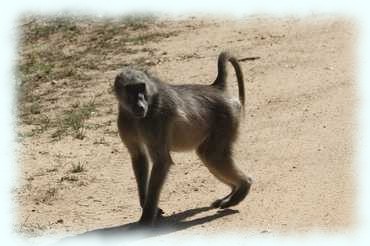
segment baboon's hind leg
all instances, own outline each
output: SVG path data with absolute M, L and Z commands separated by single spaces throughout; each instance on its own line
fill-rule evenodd
M 223 143 L 212 141 L 212 138 L 210 138 L 202 143 L 197 150 L 197 153 L 200 158 L 205 164 L 211 173 L 219 180 L 227 185 L 231 188 L 231 192 L 226 196 L 213 202 L 211 206 L 218 208 L 225 208 L 236 205 L 244 199 L 248 193 L 250 189 L 252 182 L 251 178 L 244 175 L 235 165 L 231 155 L 231 144 L 227 143 Z

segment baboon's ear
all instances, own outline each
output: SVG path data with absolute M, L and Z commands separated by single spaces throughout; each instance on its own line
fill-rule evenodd
M 117 76 L 116 74 L 115 81 L 116 82 L 122 79 L 121 73 L 120 72 Z

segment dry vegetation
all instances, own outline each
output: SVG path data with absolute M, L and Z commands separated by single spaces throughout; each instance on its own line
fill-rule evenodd
M 239 58 L 260 57 L 242 62 L 246 83 L 246 109 L 239 139 L 234 151 L 238 166 L 256 181 L 247 199 L 233 210 L 218 212 L 207 207 L 210 203 L 228 192 L 228 188 L 211 176 L 196 156 L 190 153 L 173 154 L 174 163 L 162 193 L 160 205 L 173 231 L 201 233 L 236 229 L 241 231 L 270 232 L 305 231 L 318 228 L 329 230 L 346 228 L 353 223 L 352 213 L 353 201 L 352 152 L 353 106 L 355 102 L 354 87 L 353 25 L 344 19 L 315 17 L 311 19 L 252 17 L 236 21 L 230 20 L 190 18 L 176 21 L 146 15 L 109 19 L 105 18 L 62 16 L 37 16 L 21 18 L 19 25 L 20 34 L 17 81 L 18 101 L 18 116 L 17 120 L 19 179 L 14 194 L 18 207 L 17 230 L 28 235 L 42 235 L 46 233 L 65 232 L 79 233 L 96 229 L 128 225 L 138 219 L 140 214 L 136 185 L 127 151 L 120 142 L 115 124 L 117 107 L 111 88 L 114 78 L 122 66 L 131 65 L 144 68 L 171 83 L 198 83 L 209 84 L 215 77 L 217 56 L 222 49 L 232 50 Z M 231 90 L 236 92 L 235 79 L 230 71 L 229 83 Z
M 148 42 L 155 42 L 176 34 L 178 31 L 165 32 L 165 24 L 156 22 L 156 16 L 129 16 L 119 19 L 107 19 L 97 20 L 86 18 L 60 17 L 28 17 L 21 21 L 22 34 L 20 42 L 19 73 L 19 119 L 21 124 L 30 125 L 30 131 L 19 133 L 20 138 L 43 134 L 49 134 L 51 138 L 59 140 L 66 135 L 71 135 L 78 139 L 84 139 L 86 128 L 101 127 L 97 125 L 86 125 L 86 121 L 94 114 L 97 114 L 97 107 L 103 103 L 98 99 L 102 94 L 111 93 L 110 88 L 106 91 L 98 91 L 87 97 L 85 88 L 90 88 L 90 92 L 96 85 L 96 77 L 102 72 L 109 70 L 116 70 L 125 65 L 131 65 L 140 66 L 144 68 L 157 64 L 159 60 L 156 50 L 144 47 Z M 71 103 L 68 107 L 57 107 L 67 102 Z M 117 58 L 114 54 L 120 54 Z

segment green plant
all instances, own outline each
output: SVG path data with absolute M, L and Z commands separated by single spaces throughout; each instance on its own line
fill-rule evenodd
M 59 120 L 57 126 L 57 130 L 52 134 L 52 138 L 57 138 L 59 139 L 71 129 L 74 137 L 81 140 L 85 137 L 86 123 L 85 125 L 86 120 L 91 117 L 91 113 L 96 111 L 95 97 L 87 103 L 81 105 L 78 103 L 72 103 L 72 109 L 65 112 L 63 119 Z

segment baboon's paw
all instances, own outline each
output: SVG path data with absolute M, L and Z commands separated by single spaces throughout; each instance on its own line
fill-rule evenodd
M 157 214 L 157 218 L 159 218 L 163 217 L 164 213 L 164 211 L 160 208 L 158 208 Z

